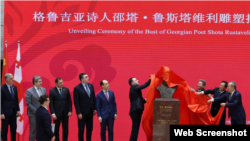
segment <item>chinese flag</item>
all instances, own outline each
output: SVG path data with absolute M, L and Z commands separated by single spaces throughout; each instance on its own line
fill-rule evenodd
M 4 85 L 6 82 L 4 78 L 5 74 L 8 73 L 9 73 L 8 59 L 7 46 L 7 41 L 6 41 L 4 49 L 3 58 L 3 63 L 2 74 L 2 78 L 1 85 Z
M 8 59 L 7 46 L 7 42 L 6 40 L 5 44 L 3 56 L 3 63 L 2 72 L 2 76 L 1 85 L 4 85 L 6 82 L 4 78 L 4 77 L 6 73 L 9 73 Z M 0 125 L 1 127 L 2 130 L 2 124 Z
M 18 99 L 20 110 L 20 115 L 17 119 L 17 130 L 16 130 L 21 136 L 23 133 L 23 123 L 24 125 L 23 117 L 24 109 L 23 98 L 23 94 L 22 77 L 22 73 L 21 60 L 20 47 L 20 43 L 18 43 L 18 47 L 16 61 L 15 65 L 14 80 L 14 84 L 17 88 L 18 95 Z
M 145 112 L 143 116 L 142 123 L 143 128 L 145 133 L 147 137 L 147 141 L 152 141 L 153 133 L 153 103 L 155 98 L 160 98 L 160 94 L 158 90 L 156 88 L 165 80 L 169 87 L 173 87 L 177 86 L 177 89 L 172 97 L 179 100 L 181 104 L 180 107 L 180 124 L 183 125 L 215 125 L 219 124 L 224 108 L 225 107 L 221 107 L 218 113 L 215 117 L 212 117 L 210 113 L 210 104 L 206 103 L 209 99 L 210 98 L 206 95 L 201 95 L 197 96 L 194 92 L 189 90 L 189 86 L 185 80 L 180 77 L 168 67 L 162 67 L 155 75 L 151 75 L 151 83 L 147 93 L 147 100 Z

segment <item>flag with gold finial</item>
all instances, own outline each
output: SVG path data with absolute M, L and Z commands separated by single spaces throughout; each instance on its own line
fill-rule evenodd
M 14 84 L 17 88 L 18 95 L 18 99 L 20 110 L 20 115 L 17 119 L 17 127 L 16 132 L 18 132 L 21 136 L 23 133 L 23 128 L 24 122 L 23 115 L 24 111 L 23 94 L 22 78 L 22 74 L 21 59 L 20 47 L 20 43 L 18 40 L 18 47 L 16 59 L 15 65 L 14 80 Z

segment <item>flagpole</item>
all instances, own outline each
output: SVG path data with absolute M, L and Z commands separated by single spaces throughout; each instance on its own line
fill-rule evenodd
M 18 132 L 18 141 L 20 141 L 20 134 Z M 20 43 L 19 39 L 18 41 L 18 45 Z

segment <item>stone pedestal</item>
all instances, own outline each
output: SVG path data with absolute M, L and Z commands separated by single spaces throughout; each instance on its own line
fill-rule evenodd
M 176 125 L 180 124 L 180 101 L 177 99 L 158 98 L 154 100 L 153 115 L 153 141 L 170 141 L 170 125 Z

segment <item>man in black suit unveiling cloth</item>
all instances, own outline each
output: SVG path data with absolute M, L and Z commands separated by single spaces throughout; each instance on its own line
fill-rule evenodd
M 146 103 L 146 100 L 142 97 L 142 93 L 141 90 L 149 86 L 151 81 L 151 77 L 145 84 L 139 86 L 139 81 L 135 78 L 133 77 L 129 79 L 130 91 L 129 95 L 130 101 L 130 105 L 131 105 L 130 109 L 130 113 L 129 113 L 132 120 L 132 129 L 130 139 L 129 141 L 137 141 L 139 130 L 141 119 L 142 114 L 144 109 L 144 103 Z

